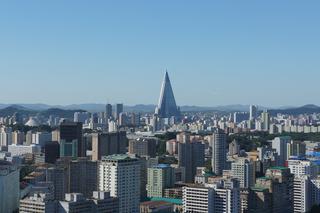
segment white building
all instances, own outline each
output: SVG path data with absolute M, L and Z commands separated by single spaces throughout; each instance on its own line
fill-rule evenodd
M 20 194 L 20 174 L 19 169 L 18 169 L 12 164 L 6 161 L 1 161 L 0 159 L 0 212 L 3 213 L 10 213 L 15 211 L 18 210 L 19 206 Z
M 318 171 L 318 166 L 312 162 L 307 160 L 291 159 L 287 161 L 288 163 L 288 167 L 293 175 L 294 173 L 293 198 L 293 207 L 295 213 L 301 213 L 308 212 L 311 208 L 313 204 L 318 204 L 320 200 L 319 182 L 316 178 Z
M 112 120 L 111 119 L 108 123 L 108 132 L 114 132 L 118 130 L 118 126 L 116 122 Z
M 255 130 L 260 131 L 262 131 L 262 122 L 260 120 L 256 120 L 255 125 Z
M 214 210 L 213 206 L 214 204 L 214 189 L 212 188 L 207 187 L 199 185 L 200 186 L 184 187 L 183 188 L 183 212 L 189 212 L 208 213 L 212 213 Z
M 139 160 L 128 155 L 121 154 L 119 155 L 112 155 L 103 157 L 99 164 L 99 191 L 110 191 L 110 196 L 119 198 L 119 213 L 139 213 L 140 197 L 140 173 L 141 169 Z
M 52 194 L 40 193 L 36 193 L 32 196 L 28 197 L 22 200 L 20 200 L 20 205 L 19 212 L 21 213 L 40 212 L 51 213 L 55 213 L 56 211 L 56 202 L 55 202 Z
M 29 145 L 17 145 L 13 144 L 8 146 L 8 152 L 11 153 L 11 156 L 20 156 L 26 154 L 32 154 L 39 153 L 41 151 L 41 147 L 38 145 L 33 145 L 35 144 Z
M 293 191 L 293 207 L 294 213 L 304 213 L 309 211 L 312 205 L 312 197 L 310 180 L 309 176 L 305 175 L 301 176 L 295 176 L 294 180 Z
M 231 164 L 231 171 L 232 177 L 238 179 L 240 183 L 240 187 L 242 188 L 246 188 L 253 187 L 255 183 L 255 166 L 253 162 L 248 160 L 249 159 L 242 158 L 238 158 L 237 161 Z
M 183 212 L 212 213 L 236 213 L 240 212 L 240 191 L 238 181 L 234 179 L 219 179 L 216 183 L 212 184 L 200 185 L 189 186 L 183 187 Z
M 295 175 L 295 177 L 298 176 L 307 175 L 311 177 L 312 178 L 317 176 L 318 172 L 318 166 L 313 163 L 312 161 L 306 160 L 291 159 L 287 161 L 288 165 L 288 169 L 289 168 L 291 173 Z
M 7 146 L 12 144 L 12 128 L 10 127 L 1 127 L 0 130 L 0 147 L 3 146 L 3 147 L 7 147 Z

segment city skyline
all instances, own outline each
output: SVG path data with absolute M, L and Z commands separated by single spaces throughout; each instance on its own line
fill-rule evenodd
M 320 213 L 320 103 L 318 91 L 320 44 L 320 2 L 295 0 L 243 1 L 140 0 L 130 1 L 83 0 L 27 1 L 0 1 L 0 213 L 24 212 L 35 213 L 189 213 Z
M 320 32 L 318 25 L 320 4 L 315 1 L 308 4 L 299 1 L 237 2 L 221 2 L 217 3 L 207 2 L 200 4 L 187 1 L 165 2 L 106 2 L 98 1 L 90 5 L 84 1 L 58 1 L 47 3 L 37 1 L 23 2 L 9 1 L 0 5 L 0 26 L 2 30 L 0 40 L 2 64 L 0 62 L 1 88 L 0 102 L 5 103 L 36 103 L 57 104 L 123 102 L 129 105 L 140 104 L 156 104 L 163 74 L 168 69 L 178 106 L 187 105 L 212 106 L 235 104 L 256 104 L 264 106 L 300 106 L 306 104 L 320 104 L 316 99 L 320 65 L 317 59 L 319 55 L 319 44 L 318 39 Z
M 51 107 L 58 108 L 77 109 L 86 109 L 90 111 L 100 110 L 105 107 L 105 104 L 110 105 L 116 107 L 117 103 L 118 104 L 126 105 L 126 107 L 136 107 L 140 105 L 147 107 L 154 107 L 157 114 L 161 105 L 169 107 L 169 104 L 172 109 L 176 108 L 178 110 L 177 112 L 179 115 L 180 107 L 203 108 L 213 108 L 211 109 L 217 108 L 217 110 L 222 110 L 220 109 L 225 108 L 228 110 L 232 109 L 234 111 L 242 111 L 246 108 L 254 106 L 260 107 L 260 110 L 271 109 L 287 109 L 307 106 L 308 107 L 320 107 L 316 104 L 312 103 L 306 103 L 302 105 L 261 105 L 254 103 L 235 103 L 215 105 L 203 105 L 191 104 L 177 105 L 175 100 L 174 93 L 169 77 L 167 69 L 164 73 L 164 77 L 160 89 L 160 95 L 158 103 L 137 103 L 133 104 L 127 103 L 123 101 L 116 102 L 108 101 L 104 103 L 91 102 L 76 103 L 54 104 L 50 104 L 43 102 L 14 102 L 10 103 L 0 102 L 0 109 L 11 106 L 24 107 L 30 109 L 34 107 L 37 109 L 47 109 Z
M 165 100 L 169 102 L 173 101 L 173 107 L 177 107 L 179 112 L 179 107 L 183 107 L 216 108 L 222 108 L 226 107 L 227 109 L 231 108 L 236 111 L 243 111 L 243 108 L 247 108 L 253 106 L 260 107 L 260 110 L 271 109 L 287 109 L 299 107 L 304 107 L 306 106 L 311 107 L 315 106 L 320 107 L 319 105 L 312 103 L 306 103 L 302 105 L 261 105 L 254 103 L 235 103 L 215 105 L 202 105 L 192 104 L 176 105 L 172 87 L 167 69 L 164 73 L 164 78 L 161 84 L 160 91 L 160 95 L 158 103 L 142 103 L 128 104 L 123 101 L 116 102 L 108 101 L 104 103 L 99 103 L 95 102 L 89 103 L 90 102 L 76 103 L 54 104 L 50 104 L 43 102 L 14 102 L 10 103 L 0 102 L 0 109 L 10 106 L 20 106 L 28 108 L 36 107 L 38 109 L 46 109 L 51 107 L 76 109 L 73 107 L 78 107 L 85 106 L 85 108 L 104 108 L 106 103 L 115 106 L 118 104 L 126 104 L 127 107 L 133 107 L 141 105 L 148 107 L 156 107 L 156 112 L 162 103 L 162 102 L 164 97 L 168 98 L 168 94 L 172 100 Z

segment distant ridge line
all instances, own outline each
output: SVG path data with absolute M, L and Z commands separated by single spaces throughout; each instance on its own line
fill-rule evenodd
M 105 110 L 105 104 L 84 104 L 64 105 L 66 106 L 60 105 L 32 104 L 0 104 L 0 115 L 3 110 L 31 111 L 38 112 L 45 111 L 51 109 L 63 110 L 76 111 L 82 110 L 92 112 L 100 112 Z M 247 112 L 249 109 L 249 105 L 231 105 L 211 107 L 199 106 L 191 106 L 186 105 L 180 106 L 181 112 L 195 112 L 206 111 L 229 112 Z M 308 104 L 300 107 L 277 108 L 271 109 L 273 108 L 259 107 L 259 110 L 263 110 L 267 109 L 271 114 L 276 115 L 277 113 L 288 114 L 294 114 L 292 115 L 307 113 L 320 113 L 320 107 L 316 105 L 312 104 Z M 124 106 L 124 110 L 130 112 L 140 112 L 153 113 L 156 105 L 150 104 L 139 104 L 132 106 Z

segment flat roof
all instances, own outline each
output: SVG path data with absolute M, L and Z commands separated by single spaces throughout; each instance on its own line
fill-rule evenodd
M 266 190 L 268 190 L 268 188 L 263 187 L 259 187 L 255 186 L 257 187 L 252 187 L 251 190 L 256 191 L 262 192 Z
M 171 205 L 174 203 L 170 203 L 165 201 L 160 201 L 161 200 L 157 201 L 147 201 L 140 203 L 140 205 L 147 206 L 149 206 L 151 208 L 161 207 L 165 205 Z
M 171 166 L 168 164 L 159 164 L 152 167 L 153 168 L 161 168 L 159 169 L 164 168 L 168 168 Z
M 273 170 L 271 169 L 282 170 L 287 170 L 288 168 L 287 167 L 277 166 L 276 167 L 272 167 L 269 169 Z
M 270 180 L 272 178 L 267 177 L 263 176 L 265 177 L 260 177 L 256 179 Z
M 119 161 L 124 160 L 132 160 L 137 158 L 133 158 L 128 155 L 124 154 L 116 154 L 114 155 L 103 156 L 102 159 L 103 160 Z
M 153 197 L 152 196 L 151 201 L 164 201 L 170 203 L 172 203 L 178 205 L 182 205 L 182 199 L 165 198 L 163 198 L 165 197 Z

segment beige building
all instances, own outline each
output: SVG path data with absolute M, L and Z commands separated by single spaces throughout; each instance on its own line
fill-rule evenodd
M 93 133 L 92 136 L 92 160 L 101 160 L 101 157 L 104 156 L 116 154 L 122 154 L 126 153 L 127 140 L 128 140 L 126 136 L 126 132 L 114 132 L 110 133 Z
M 156 146 L 157 142 L 156 139 L 152 138 L 137 138 L 139 139 L 129 141 L 129 154 L 135 154 L 139 156 L 146 156 L 155 157 L 156 155 Z

